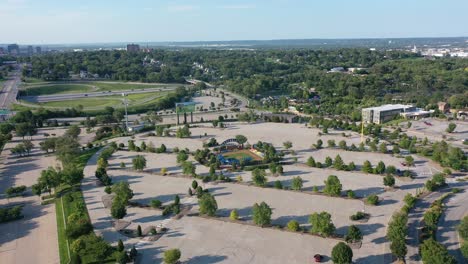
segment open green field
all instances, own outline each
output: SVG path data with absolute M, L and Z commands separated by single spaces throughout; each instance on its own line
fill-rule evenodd
M 238 150 L 240 151 L 236 151 L 224 153 L 222 155 L 226 158 L 234 158 L 240 161 L 241 160 L 245 159 L 250 158 L 253 160 L 260 160 L 262 159 L 258 156 L 247 150 Z
M 84 93 L 93 91 L 93 87 L 91 85 L 83 84 L 58 84 L 56 85 L 44 85 L 32 86 L 26 89 L 25 89 L 23 94 L 26 96 L 38 96 L 42 95 L 61 94 Z
M 56 94 L 66 94 L 83 93 L 90 92 L 113 91 L 129 90 L 151 88 L 174 88 L 181 85 L 179 84 L 171 84 L 131 83 L 103 81 L 97 81 L 95 82 L 59 82 L 37 83 L 25 84 L 22 88 L 22 95 L 27 96 L 53 95 Z
M 124 108 L 122 97 L 117 95 L 111 95 L 109 96 L 94 97 L 75 99 L 77 100 L 71 100 L 57 101 L 41 103 L 34 103 L 23 101 L 24 106 L 20 105 L 15 105 L 15 110 L 20 110 L 25 107 L 28 108 L 34 108 L 41 107 L 53 109 L 63 109 L 82 106 L 84 110 L 96 110 L 103 109 L 108 106 L 116 108 Z M 167 94 L 169 92 L 147 92 L 149 93 L 131 94 L 127 96 L 129 107 L 135 106 L 148 105 L 155 103 L 159 99 Z

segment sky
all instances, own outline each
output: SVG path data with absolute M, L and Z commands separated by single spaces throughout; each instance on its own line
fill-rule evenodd
M 452 37 L 459 36 L 468 36 L 468 0 L 249 0 L 73 0 L 0 0 L 0 43 L 40 44 L 93 43 L 116 42 L 210 41 L 290 39 L 338 38 Z

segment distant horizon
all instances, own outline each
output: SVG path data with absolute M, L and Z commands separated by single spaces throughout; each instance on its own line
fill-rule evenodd
M 428 36 L 424 37 L 368 37 L 346 38 L 300 38 L 256 39 L 241 39 L 219 40 L 187 40 L 173 41 L 169 40 L 163 41 L 112 41 L 86 42 L 66 42 L 46 43 L 42 44 L 36 43 L 6 42 L 0 42 L 0 45 L 19 44 L 17 45 L 24 46 L 32 45 L 35 46 L 45 46 L 50 45 L 54 46 L 69 45 L 91 45 L 114 44 L 137 44 L 141 45 L 148 44 L 156 44 L 179 43 L 212 43 L 235 42 L 264 42 L 287 41 L 319 41 L 323 40 L 327 41 L 344 40 L 407 40 L 416 39 L 414 40 L 428 39 L 448 39 L 467 38 L 468 41 L 468 35 L 464 36 L 457 36 L 435 37 Z

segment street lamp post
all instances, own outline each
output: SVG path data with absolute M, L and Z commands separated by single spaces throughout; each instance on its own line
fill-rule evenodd
M 127 104 L 128 106 L 127 97 L 126 99 L 127 94 L 126 93 L 122 93 L 122 95 L 124 98 L 125 114 L 126 130 L 127 133 L 128 131 L 128 119 Z

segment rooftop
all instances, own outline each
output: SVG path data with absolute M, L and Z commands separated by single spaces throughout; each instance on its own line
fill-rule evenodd
M 386 105 L 379 106 L 375 107 L 365 108 L 362 110 L 366 110 L 383 111 L 396 110 L 400 109 L 404 109 L 413 107 L 412 105 L 394 104 L 388 104 Z

